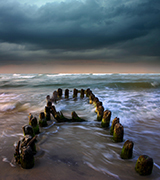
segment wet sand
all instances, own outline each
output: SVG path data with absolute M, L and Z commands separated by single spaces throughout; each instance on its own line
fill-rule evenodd
M 72 150 L 68 149 L 64 147 L 62 147 L 58 149 L 53 149 L 53 153 L 49 155 L 42 150 L 38 151 L 36 156 L 35 157 L 35 166 L 31 169 L 22 169 L 19 164 L 18 166 L 16 163 L 15 167 L 10 167 L 12 166 L 8 163 L 10 162 L 5 162 L 4 155 L 0 163 L 0 179 L 5 180 L 27 180 L 25 179 L 32 180 L 49 180 L 53 179 L 58 180 L 68 180 L 72 179 L 77 180 L 95 180 L 114 179 L 118 179 L 116 178 L 112 178 L 109 176 L 100 172 L 94 170 L 84 163 L 81 156 L 75 152 L 75 154 L 73 154 Z M 2 152 L 6 156 L 9 161 L 14 159 L 13 156 L 14 149 L 12 148 L 9 150 L 5 152 L 7 153 Z
M 1 157 L 0 166 L 0 179 L 5 180 L 45 180 L 49 180 L 53 179 L 58 180 L 71 180 L 69 179 L 78 180 L 105 180 L 115 180 L 119 179 L 124 180 L 135 180 L 133 179 L 142 180 L 140 179 L 149 180 L 158 180 L 159 169 L 154 166 L 152 174 L 149 176 L 141 176 L 134 171 L 135 164 L 138 156 L 135 151 L 134 154 L 133 159 L 129 160 L 122 160 L 119 156 L 123 143 L 113 143 L 109 135 L 109 129 L 107 130 L 94 126 L 90 126 L 84 123 L 85 124 L 62 124 L 57 126 L 56 124 L 52 126 L 48 129 L 45 129 L 45 133 L 42 132 L 37 139 L 38 140 L 36 144 L 37 149 L 37 153 L 35 156 L 35 166 L 31 169 L 22 169 L 20 165 L 15 164 L 13 168 L 7 160 L 13 163 L 14 146 L 12 144 L 19 140 L 17 137 L 11 136 L 6 143 L 4 142 L 0 150 Z M 104 157 L 100 154 L 107 155 L 104 160 Z M 57 127 L 59 127 L 58 133 L 56 131 Z M 107 162 L 103 161 L 107 159 Z

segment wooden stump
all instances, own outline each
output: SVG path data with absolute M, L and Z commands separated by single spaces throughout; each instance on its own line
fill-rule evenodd
M 69 90 L 67 88 L 65 91 L 65 98 L 69 98 Z
M 109 127 L 110 123 L 111 113 L 111 111 L 107 110 L 105 110 L 103 114 L 103 116 L 101 124 L 102 127 Z
M 113 135 L 114 127 L 116 123 L 119 123 L 119 117 L 118 119 L 117 117 L 113 119 L 112 124 L 110 130 L 110 134 Z
M 115 142 L 122 142 L 123 140 L 124 131 L 123 126 L 119 123 L 117 123 L 114 127 L 113 138 Z
M 41 112 L 39 115 L 39 126 L 42 127 L 46 127 L 47 125 L 47 123 L 44 112 Z
M 73 98 L 76 98 L 78 93 L 78 91 L 79 90 L 75 89 L 73 91 Z
M 99 106 L 97 110 L 97 121 L 101 121 L 103 116 L 104 111 L 104 107 L 103 106 Z
M 133 150 L 134 143 L 131 141 L 127 140 L 124 144 L 121 152 L 121 155 L 120 155 L 122 159 L 131 159 L 132 158 Z
M 84 98 L 84 89 L 81 89 L 80 93 L 80 97 L 83 98 Z
M 57 93 L 58 98 L 61 98 L 62 96 L 62 92 L 63 92 L 61 88 L 58 88 Z
M 141 175 L 150 175 L 152 173 L 153 165 L 153 159 L 146 155 L 141 155 L 138 159 L 136 163 L 135 169 L 137 173 L 139 173 Z

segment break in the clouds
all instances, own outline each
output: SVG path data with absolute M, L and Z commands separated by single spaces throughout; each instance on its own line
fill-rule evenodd
M 143 0 L 141 1 L 135 0 L 64 0 L 66 1 L 51 0 L 46 1 L 38 0 L 31 1 L 31 0 L 18 1 L 10 0 L 2 0 L 0 4 L 0 61 L 1 65 L 14 63 L 19 64 L 27 63 L 29 61 L 41 62 L 46 61 L 50 62 L 56 60 L 92 60 L 114 62 L 134 62 L 141 61 L 146 63 L 151 62 L 159 64 L 160 58 L 160 53 L 159 49 L 160 45 L 160 5 L 159 0 Z

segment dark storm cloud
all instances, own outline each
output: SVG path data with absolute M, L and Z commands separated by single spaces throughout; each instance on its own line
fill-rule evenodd
M 159 50 L 160 42 L 159 38 L 160 34 L 160 6 L 159 0 L 127 1 L 110 0 L 106 1 L 87 0 L 84 2 L 74 0 L 57 3 L 58 2 L 48 3 L 39 7 L 35 5 L 30 5 L 7 1 L 0 3 L 0 40 L 1 44 L 0 49 L 0 57 L 2 61 L 6 58 L 11 61 L 15 58 L 20 61 L 32 57 L 32 60 L 39 60 L 44 58 L 49 59 L 96 59 L 109 60 L 121 58 L 125 61 L 124 57 L 133 56 L 153 56 L 160 57 L 160 52 Z

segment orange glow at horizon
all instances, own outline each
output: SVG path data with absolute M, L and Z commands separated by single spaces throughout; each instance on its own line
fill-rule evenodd
M 73 62 L 61 62 L 63 61 L 54 63 L 46 64 L 41 64 L 35 65 L 37 64 L 29 65 L 10 65 L 0 66 L 0 73 L 23 73 L 27 74 L 32 73 L 160 73 L 159 67 L 137 63 L 111 63 L 103 62 L 91 61 L 89 62 L 83 61 L 77 62 L 76 60 L 76 63 L 72 61 Z

